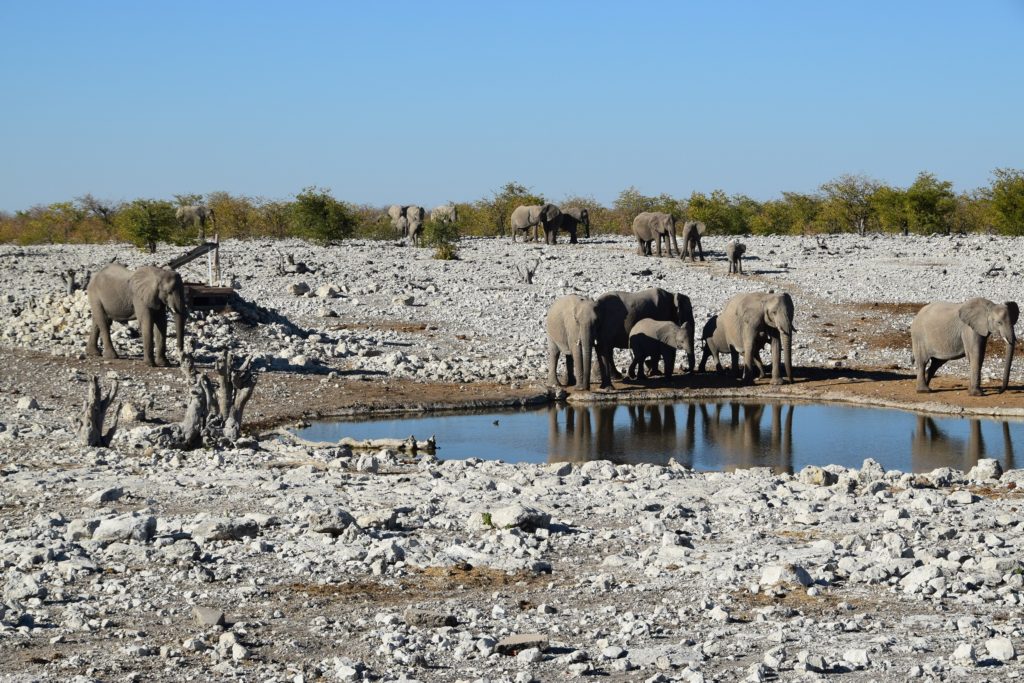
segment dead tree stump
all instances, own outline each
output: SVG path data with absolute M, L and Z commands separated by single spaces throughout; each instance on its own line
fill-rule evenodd
M 109 446 L 116 430 L 120 411 L 120 402 L 113 413 L 112 424 L 104 432 L 104 423 L 109 407 L 116 397 L 119 389 L 118 381 L 114 378 L 110 390 L 105 395 L 102 393 L 98 376 L 93 375 L 89 383 L 87 396 L 81 416 L 78 420 L 78 433 L 79 441 L 84 445 L 92 447 L 98 446 L 105 447 Z
M 215 363 L 215 369 L 219 377 L 216 384 L 204 374 L 196 371 L 191 352 L 184 354 L 181 367 L 190 386 L 190 398 L 184 419 L 176 425 L 175 447 L 187 450 L 207 445 L 232 444 L 240 439 L 244 408 L 253 395 L 257 377 L 252 368 L 253 357 L 248 357 L 235 369 L 231 350 L 225 350 L 222 357 Z

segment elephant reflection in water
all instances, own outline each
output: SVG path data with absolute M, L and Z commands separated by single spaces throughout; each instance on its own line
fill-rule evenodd
M 709 414 L 707 405 L 700 405 L 702 417 L 704 439 L 708 448 L 719 453 L 717 467 L 728 471 L 749 467 L 772 467 L 774 471 L 792 473 L 793 468 L 792 457 L 792 428 L 794 405 L 789 405 L 783 416 L 785 406 L 778 404 L 770 404 L 771 419 L 767 442 L 761 428 L 761 421 L 767 406 L 763 404 L 745 404 L 729 403 L 729 419 L 723 420 L 723 404 L 715 404 L 713 417 Z
M 562 408 L 556 407 L 549 408 L 548 451 L 550 461 L 584 462 L 599 459 L 615 460 L 614 416 L 618 406 L 593 406 L 567 405 Z M 564 413 L 565 429 L 561 431 L 558 419 L 560 413 Z
M 966 472 L 977 463 L 979 459 L 989 457 L 1000 459 L 998 453 L 989 453 L 983 437 L 981 420 L 970 419 L 966 447 L 962 439 L 952 438 L 941 429 L 933 418 L 923 415 L 918 415 L 911 445 L 912 469 L 916 472 L 926 472 L 943 467 L 955 468 Z M 1002 464 L 1005 469 L 1016 467 L 1009 423 L 1001 422 L 1003 445 Z

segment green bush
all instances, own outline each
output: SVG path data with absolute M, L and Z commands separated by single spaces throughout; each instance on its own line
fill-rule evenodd
M 174 206 L 169 201 L 157 200 L 137 199 L 121 208 L 114 218 L 115 225 L 123 238 L 141 248 L 147 248 L 150 253 L 154 253 L 158 242 L 168 240 L 178 227 Z
M 291 210 L 291 221 L 293 233 L 324 244 L 352 236 L 356 226 L 356 219 L 348 205 L 332 197 L 329 189 L 312 186 L 305 189 L 297 195 Z
M 425 245 L 435 247 L 434 258 L 441 260 L 452 260 L 457 258 L 457 243 L 460 238 L 459 224 L 454 222 L 427 220 L 422 227 Z

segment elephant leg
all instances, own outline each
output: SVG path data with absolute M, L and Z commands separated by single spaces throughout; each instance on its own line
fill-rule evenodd
M 663 353 L 664 365 L 664 378 L 669 379 L 672 377 L 674 369 L 676 357 L 676 353 L 675 349 L 668 349 Z
M 143 358 L 147 365 L 154 366 L 153 347 L 153 333 L 154 321 L 151 311 L 147 310 L 137 313 L 137 320 L 138 320 L 143 342 Z
M 934 377 L 938 369 L 948 362 L 947 360 L 932 358 L 927 365 L 927 369 L 925 372 L 925 386 L 927 387 L 930 382 Z M 922 362 L 922 367 L 925 365 Z
M 703 262 L 705 260 L 704 256 L 701 241 L 699 237 L 696 241 L 696 245 L 699 252 L 699 260 Z
M 603 345 L 598 345 L 598 361 L 600 377 L 600 388 L 612 388 L 611 373 L 609 356 L 612 350 Z
M 709 347 L 705 344 L 702 349 L 702 357 L 698 367 L 698 372 L 702 373 L 706 372 L 706 365 L 709 355 Z
M 634 351 L 633 354 L 632 361 L 627 371 L 627 377 L 630 379 L 636 379 L 639 366 L 640 368 L 641 377 L 643 372 L 642 367 L 643 361 L 642 357 L 638 352 Z
M 969 394 L 972 396 L 983 396 L 980 383 L 981 379 L 981 371 L 983 364 L 985 354 L 986 338 L 980 337 L 978 341 L 974 346 L 974 353 L 967 354 L 970 366 L 969 385 Z M 971 346 L 965 345 L 969 350 Z
M 738 258 L 740 259 L 737 259 L 737 272 L 739 275 L 743 275 L 742 260 L 742 258 Z
M 639 255 L 643 256 L 647 254 L 645 254 L 645 246 L 643 238 L 637 237 L 638 242 L 638 246 L 637 250 Z
M 639 380 L 643 380 L 646 378 L 645 367 L 648 357 L 646 353 L 641 353 L 634 356 L 634 361 L 632 362 L 636 365 L 635 372 L 635 377 Z M 633 368 L 631 365 L 630 371 L 631 377 L 633 374 Z
M 100 352 L 98 346 L 98 342 L 100 331 L 100 329 L 96 321 L 95 315 L 94 313 L 90 329 L 89 335 L 87 339 L 87 345 L 86 349 L 87 355 L 94 356 L 99 356 Z
M 572 352 L 564 354 L 567 372 L 567 376 L 566 387 L 575 387 L 577 383 L 575 371 L 576 367 L 575 359 L 579 352 L 575 347 Z
M 659 233 L 656 239 L 657 243 L 657 256 L 660 257 L 662 256 L 662 237 Z
M 157 365 L 164 366 L 168 366 L 169 364 L 166 356 L 167 322 L 166 314 L 161 315 L 157 314 L 154 321 L 155 325 L 154 344 L 155 356 Z
M 119 357 L 115 349 L 111 339 L 110 328 L 113 321 L 104 315 L 100 316 L 97 322 L 103 345 L 103 350 L 102 354 L 105 359 L 116 359 Z
M 558 387 L 562 386 L 558 380 L 557 373 L 557 366 L 560 355 L 560 351 L 557 344 L 553 341 L 549 339 L 548 346 L 548 381 L 549 385 Z

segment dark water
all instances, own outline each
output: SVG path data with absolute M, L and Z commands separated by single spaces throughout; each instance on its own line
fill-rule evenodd
M 1024 445 L 1024 422 L 925 416 L 902 411 L 820 404 L 738 403 L 663 403 L 640 405 L 551 406 L 527 411 L 440 415 L 383 420 L 317 423 L 295 433 L 312 441 L 335 441 L 346 436 L 360 439 L 415 436 L 420 440 L 436 434 L 441 459 L 481 458 L 528 462 L 610 460 L 621 463 L 667 463 L 670 458 L 698 470 L 722 470 L 758 466 L 793 472 L 809 465 L 837 464 L 857 468 L 870 456 L 888 468 L 923 473 L 942 466 L 968 470 L 980 458 L 996 458 L 1007 468 L 1015 467 L 1015 447 Z

